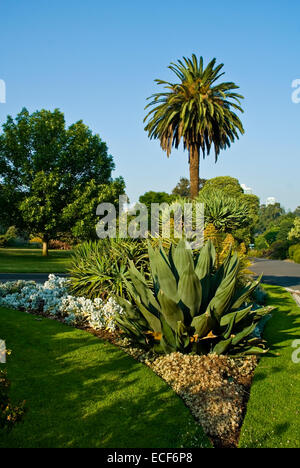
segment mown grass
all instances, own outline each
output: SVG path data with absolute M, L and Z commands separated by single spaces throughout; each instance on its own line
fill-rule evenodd
M 278 286 L 264 286 L 269 295 L 268 304 L 276 306 L 277 310 L 273 312 L 272 318 L 268 321 L 264 335 L 270 346 L 272 352 L 279 356 L 262 358 L 256 370 L 246 415 L 242 429 L 239 446 L 243 448 L 300 448 L 300 363 L 296 364 L 292 360 L 292 353 L 296 350 L 292 346 L 293 340 L 300 340 L 300 310 L 288 292 Z
M 196 447 L 209 447 L 210 443 L 181 400 L 168 386 L 147 367 L 138 363 L 116 347 L 85 332 L 48 319 L 37 317 L 22 312 L 1 308 L 0 313 L 0 337 L 6 340 L 7 347 L 12 350 L 7 366 L 9 378 L 12 382 L 12 397 L 14 401 L 26 400 L 27 412 L 23 422 L 15 426 L 11 433 L 0 433 L 0 447 L 30 447 L 34 448 L 45 447 L 147 448 Z
M 51 250 L 48 257 L 43 257 L 40 249 L 19 249 L 2 248 L 0 251 L 0 273 L 65 273 L 70 265 L 71 251 Z

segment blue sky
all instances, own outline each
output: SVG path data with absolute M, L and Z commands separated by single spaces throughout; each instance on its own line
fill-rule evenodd
M 122 175 L 125 179 L 129 196 L 132 202 L 147 190 L 171 191 L 181 176 L 188 176 L 187 152 L 174 150 L 169 160 L 156 142 L 149 140 L 143 128 L 144 108 L 147 96 L 156 91 L 155 78 L 173 80 L 172 72 L 166 68 L 170 62 L 192 54 L 203 55 L 206 62 L 214 57 L 225 65 L 226 80 L 232 80 L 240 85 L 240 92 L 245 96 L 243 120 L 246 134 L 228 150 L 224 151 L 215 165 L 213 155 L 201 162 L 201 177 L 208 178 L 223 175 L 235 176 L 260 196 L 262 203 L 269 196 L 273 196 L 287 208 L 293 209 L 300 204 L 300 105 L 292 102 L 292 81 L 300 77 L 300 4 L 298 0 L 226 1 L 205 2 L 201 0 L 126 1 L 79 0 L 1 0 L 0 7 L 1 24 L 0 33 L 0 79 L 5 80 L 7 88 L 7 103 L 0 105 L 0 123 L 5 122 L 7 114 L 16 115 L 24 105 L 31 111 L 42 108 L 53 109 L 57 107 L 64 111 L 68 124 L 81 119 L 106 141 L 117 165 L 114 175 Z

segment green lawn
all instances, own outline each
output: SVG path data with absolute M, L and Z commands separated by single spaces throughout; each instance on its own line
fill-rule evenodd
M 246 448 L 255 448 L 259 447 L 270 448 L 300 448 L 300 364 L 292 363 L 292 354 L 295 350 L 292 346 L 292 341 L 300 339 L 300 309 L 288 293 L 282 288 L 274 286 L 264 286 L 269 294 L 268 304 L 275 305 L 278 309 L 274 311 L 272 317 L 267 324 L 265 332 L 265 338 L 271 346 L 271 350 L 280 355 L 275 357 L 264 357 L 257 368 L 248 405 L 246 417 L 243 424 L 239 447 Z
M 19 249 L 2 248 L 0 251 L 0 273 L 62 273 L 66 272 L 70 262 L 71 251 L 67 251 L 55 250 L 49 251 L 49 257 L 42 257 L 42 251 L 38 249 Z
M 6 340 L 7 347 L 12 350 L 7 366 L 9 378 L 12 382 L 12 397 L 14 401 L 26 400 L 28 411 L 23 422 L 17 425 L 10 434 L 0 433 L 0 447 L 56 447 L 163 448 L 201 446 L 210 447 L 209 442 L 181 400 L 164 382 L 145 366 L 138 363 L 119 349 L 85 332 L 48 319 L 37 317 L 13 310 L 0 309 L 0 337 Z

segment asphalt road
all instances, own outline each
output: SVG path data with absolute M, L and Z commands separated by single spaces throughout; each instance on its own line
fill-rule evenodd
M 269 284 L 281 286 L 289 288 L 296 290 L 300 290 L 300 265 L 289 261 L 261 259 L 254 258 L 256 259 L 252 259 L 253 263 L 249 270 L 253 271 L 255 274 L 259 275 L 263 272 L 263 282 Z
M 257 275 L 263 274 L 263 282 L 270 284 L 286 287 L 296 290 L 300 290 L 300 265 L 292 262 L 279 260 L 258 259 L 252 259 L 253 263 L 250 269 Z M 30 280 L 33 280 L 39 283 L 44 283 L 48 278 L 49 274 L 39 273 L 29 273 L 23 274 L 19 273 L 2 273 L 0 276 L 0 281 Z M 56 274 L 59 276 L 68 276 L 64 274 Z
M 23 280 L 31 281 L 32 280 L 42 284 L 48 279 L 49 273 L 0 273 L 0 282 Z M 66 274 L 59 273 L 54 275 L 62 277 L 68 276 Z

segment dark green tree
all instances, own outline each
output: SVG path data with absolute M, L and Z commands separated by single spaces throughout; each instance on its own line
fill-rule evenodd
M 43 252 L 47 254 L 49 238 L 55 238 L 62 229 L 72 230 L 72 220 L 69 218 L 69 225 L 65 227 L 63 213 L 64 209 L 75 201 L 80 195 L 87 192 L 86 186 L 92 181 L 101 191 L 104 185 L 112 183 L 111 173 L 114 168 L 113 158 L 108 153 L 107 144 L 103 142 L 98 134 L 94 134 L 81 120 L 67 127 L 63 113 L 56 108 L 53 112 L 46 110 L 37 111 L 31 114 L 24 108 L 14 119 L 9 115 L 0 135 L 0 182 L 3 189 L 2 193 L 9 194 L 11 213 L 19 219 L 8 220 L 8 224 L 28 229 L 33 233 L 38 233 L 42 236 L 44 245 Z M 80 215 L 77 211 L 76 224 Z M 95 224 L 98 220 L 94 212 Z M 19 195 L 13 198 L 12 193 Z
M 186 198 L 190 198 L 190 181 L 186 178 L 182 177 L 179 181 L 175 188 L 172 190 L 172 194 L 181 197 Z M 199 181 L 199 189 L 200 191 L 203 187 L 207 179 L 200 178 Z
M 259 217 L 256 228 L 256 233 L 260 234 L 264 232 L 270 228 L 276 220 L 282 216 L 285 212 L 284 208 L 281 207 L 280 203 L 276 203 L 271 205 L 265 206 L 267 205 L 261 205 L 259 211 Z

